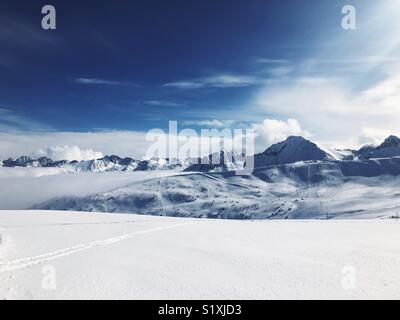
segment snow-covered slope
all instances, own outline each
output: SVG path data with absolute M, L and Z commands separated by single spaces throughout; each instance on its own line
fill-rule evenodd
M 151 179 L 123 187 L 83 197 L 61 197 L 36 205 L 36 209 L 134 213 L 171 216 L 246 219 L 289 219 L 364 218 L 387 217 L 395 214 L 400 208 L 398 187 L 400 183 L 400 158 L 389 159 L 354 161 L 297 163 L 256 169 L 251 175 L 243 176 L 237 175 L 233 172 L 211 173 L 194 173 L 178 174 Z
M 356 151 L 351 149 L 340 149 L 332 147 L 328 147 L 324 145 L 320 144 L 317 144 L 318 147 L 325 152 L 331 156 L 336 160 L 338 161 L 347 160 L 353 160 L 356 153 Z
M 26 209 L 38 204 L 54 198 L 65 196 L 72 196 L 81 197 L 116 189 L 135 183 L 139 185 L 144 180 L 176 174 L 176 171 L 163 170 L 126 172 L 114 171 L 97 173 L 87 172 L 80 172 L 72 174 L 59 174 L 67 168 L 0 168 L 0 209 Z
M 0 211 L 0 299 L 252 299 L 400 299 L 400 258 L 399 223 L 393 220 L 345 221 L 223 221 L 130 215 L 69 212 Z

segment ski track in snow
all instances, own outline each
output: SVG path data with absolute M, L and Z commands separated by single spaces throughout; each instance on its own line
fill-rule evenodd
M 168 194 L 168 192 L 167 177 L 164 177 L 160 179 L 159 185 L 160 191 L 159 189 L 160 196 L 160 200 L 164 213 L 164 215 L 168 216 L 172 216 L 175 211 L 174 205 L 173 204 L 170 200 Z
M 159 194 L 159 198 L 164 215 L 165 216 L 167 216 L 166 205 L 164 202 L 163 193 L 163 187 L 162 185 L 163 179 L 160 179 L 159 182 L 159 188 L 158 192 Z
M 113 237 L 102 240 L 94 241 L 89 243 L 76 245 L 55 251 L 39 255 L 11 260 L 13 261 L 0 262 L 0 273 L 10 271 L 22 269 L 26 268 L 49 261 L 74 254 L 91 249 L 96 247 L 109 245 L 125 240 L 130 239 L 137 235 L 140 235 L 170 229 L 182 226 L 186 226 L 194 223 L 191 222 L 187 222 L 185 223 L 174 224 L 169 226 L 159 227 L 128 233 Z
M 132 220 L 129 220 L 125 221 L 120 221 L 100 222 L 96 222 L 76 223 L 61 222 L 59 223 L 39 224 L 16 225 L 0 225 L 0 228 L 27 228 L 34 227 L 55 226 L 62 226 L 91 225 L 95 225 L 116 224 L 120 224 L 135 223 L 138 221 Z M 1 243 L 1 233 L 0 235 L 0 245 Z M 144 221 L 139 221 L 142 222 Z

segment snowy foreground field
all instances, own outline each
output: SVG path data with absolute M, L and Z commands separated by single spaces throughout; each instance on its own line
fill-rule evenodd
M 0 211 L 0 299 L 234 299 L 352 299 L 373 298 L 400 299 L 400 223 L 395 220 L 378 219 L 366 220 L 275 220 L 253 221 L 192 219 L 123 214 L 41 211 Z

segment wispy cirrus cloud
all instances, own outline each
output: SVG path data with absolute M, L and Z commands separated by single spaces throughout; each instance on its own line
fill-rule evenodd
M 62 45 L 63 41 L 60 37 L 55 37 L 39 28 L 35 25 L 22 19 L 19 16 L 10 14 L 7 10 L 3 10 L 0 14 L 0 40 L 2 45 L 6 46 L 20 47 L 28 49 L 42 49 L 47 46 L 52 46 L 52 48 Z
M 7 132 L 15 132 L 27 130 L 49 130 L 49 127 L 36 121 L 27 118 L 13 111 L 6 108 L 0 108 L 0 131 Z
M 279 59 L 261 58 L 257 58 L 256 61 L 257 63 L 270 64 L 286 64 L 290 62 L 289 60 L 283 59 Z
M 158 100 L 147 100 L 149 101 L 144 101 L 143 104 L 150 106 L 158 106 L 173 107 L 177 107 L 182 106 L 185 104 L 183 103 L 174 101 Z
M 175 87 L 181 89 L 190 89 L 213 88 L 219 88 L 242 87 L 246 87 L 254 85 L 258 83 L 258 78 L 251 76 L 246 76 L 227 74 L 221 74 L 208 77 L 180 81 L 167 83 L 162 86 L 167 87 Z
M 186 126 L 191 125 L 203 127 L 218 128 L 229 127 L 236 123 L 236 121 L 234 120 L 221 120 L 214 119 L 210 120 L 186 120 L 181 123 Z
M 119 86 L 138 86 L 136 83 L 123 81 L 116 81 L 103 79 L 97 78 L 87 78 L 81 77 L 83 78 L 78 78 L 74 79 L 74 82 L 79 84 L 88 85 L 100 85 Z

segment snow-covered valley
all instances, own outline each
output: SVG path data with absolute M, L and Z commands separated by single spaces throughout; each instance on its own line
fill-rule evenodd
M 165 216 L 243 219 L 285 219 L 290 218 L 301 219 L 366 218 L 390 217 L 396 215 L 400 208 L 400 195 L 398 189 L 400 177 L 383 176 L 371 177 L 346 177 L 337 170 L 320 167 L 316 164 L 307 164 L 294 166 L 276 167 L 254 171 L 252 175 L 240 176 L 232 172 L 224 173 L 195 173 L 175 174 L 127 183 L 124 187 L 85 196 L 63 196 L 35 205 L 34 209 L 110 212 L 147 214 Z M 307 180 L 302 180 L 302 174 L 305 169 Z M 311 174 L 306 171 L 317 170 Z

